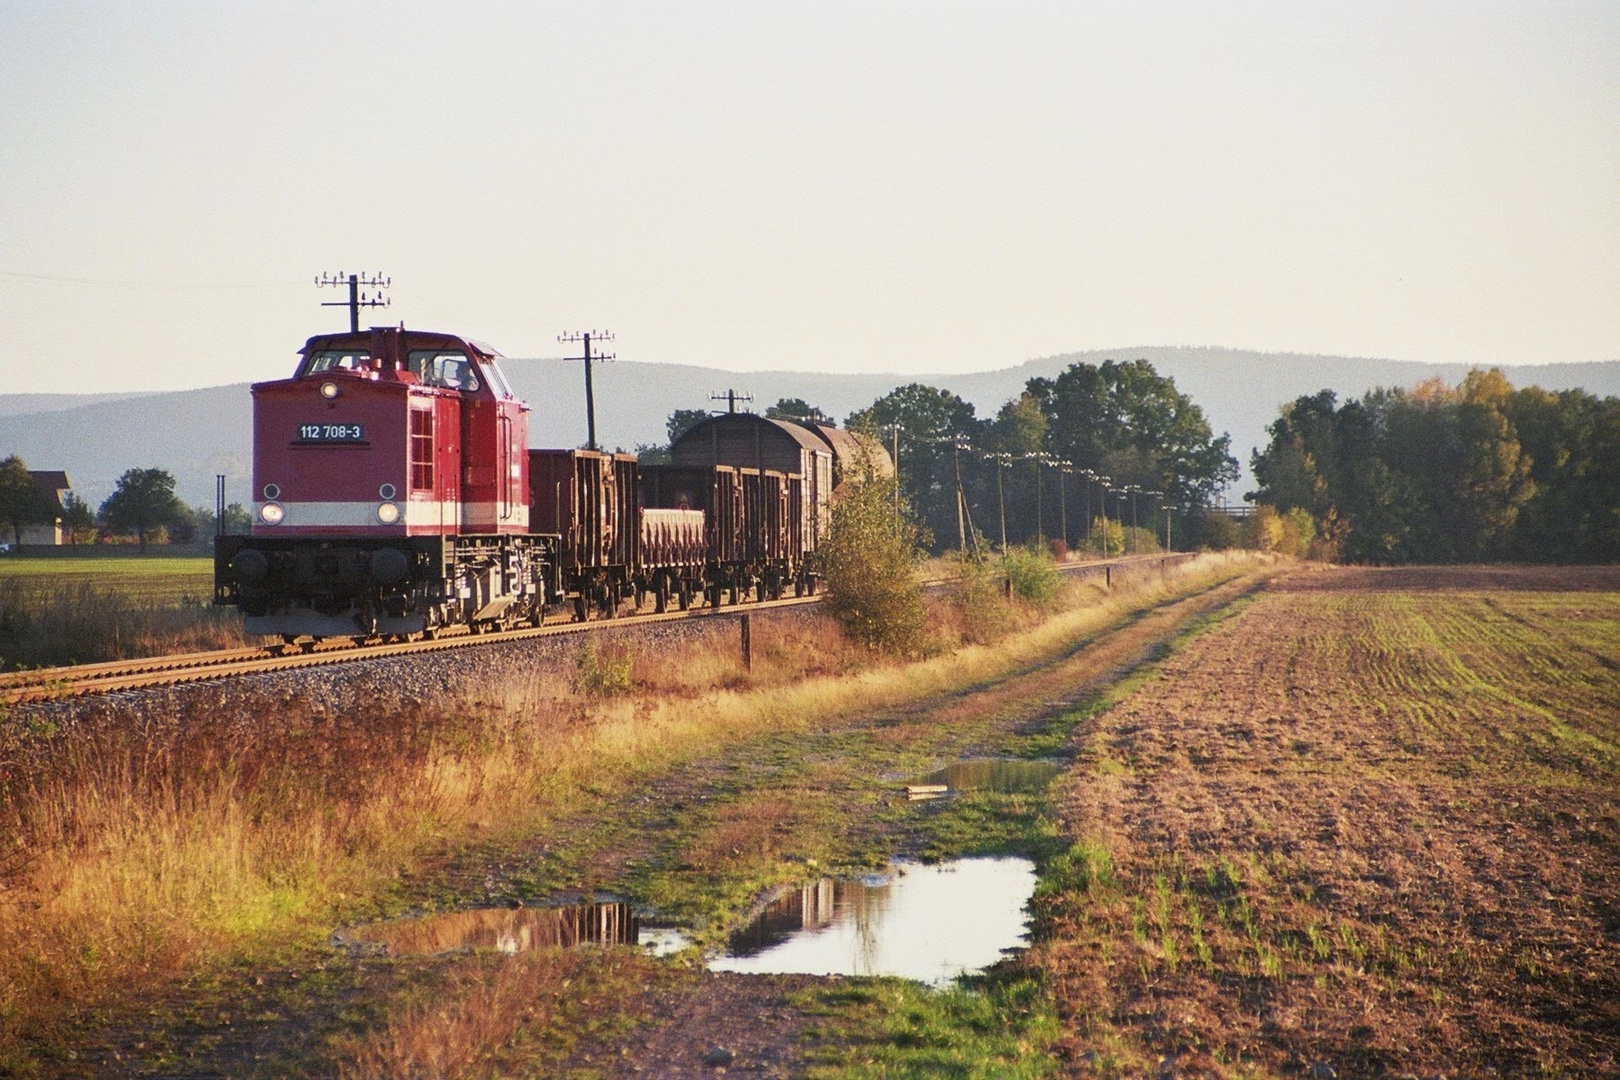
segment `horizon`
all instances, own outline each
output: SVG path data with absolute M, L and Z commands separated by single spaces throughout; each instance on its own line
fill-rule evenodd
M 1387 357 L 1320 353 L 1291 350 L 1261 350 L 1222 346 L 1165 345 L 1136 345 L 1122 348 L 1079 349 L 1033 357 L 1013 364 L 954 371 L 905 372 L 885 369 L 866 372 L 819 371 L 807 368 L 750 368 L 639 358 L 617 358 L 597 363 L 633 363 L 744 375 L 819 376 L 833 377 L 851 375 L 877 379 L 891 377 L 904 383 L 955 379 L 1003 373 L 1048 362 L 1104 354 L 1119 354 L 1105 358 L 1124 362 L 1144 358 L 1129 354 L 1153 351 L 1236 353 L 1263 359 L 1269 357 L 1302 360 L 1317 359 L 1358 363 L 1408 365 L 1421 368 L 1457 369 L 1462 372 L 1501 368 L 1508 374 L 1544 368 L 1619 365 L 1620 359 L 1564 360 L 1490 364 L 1459 361 L 1421 361 Z M 209 390 L 288 378 L 293 367 L 290 362 L 285 374 L 185 386 L 115 390 L 34 390 L 0 391 L 0 398 L 141 396 Z M 547 355 L 521 356 L 501 353 L 503 362 L 568 362 L 574 358 Z

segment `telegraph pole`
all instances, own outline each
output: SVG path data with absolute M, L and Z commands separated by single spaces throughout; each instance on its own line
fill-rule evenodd
M 1084 545 L 1088 552 L 1092 530 L 1092 520 L 1090 498 L 1090 489 L 1092 481 L 1095 475 L 1091 469 L 1080 469 L 1083 481 L 1084 519 Z
M 615 335 L 610 331 L 593 331 L 565 333 L 558 336 L 559 343 L 583 342 L 583 356 L 563 358 L 569 360 L 583 360 L 584 366 L 588 433 L 587 448 L 593 451 L 598 450 L 594 412 L 594 399 L 592 377 L 592 360 L 606 361 L 614 359 L 615 354 L 598 354 L 593 357 L 592 342 L 615 341 Z
M 892 427 L 893 461 L 895 473 L 894 506 L 895 524 L 897 532 L 900 524 L 900 501 L 901 497 L 900 480 L 900 464 L 899 441 L 902 426 L 897 421 Z
M 348 307 L 350 314 L 350 333 L 359 333 L 359 312 L 361 308 L 379 308 L 391 306 L 391 299 L 384 296 L 381 291 L 391 287 L 391 278 L 379 273 L 367 275 L 353 274 L 340 271 L 334 274 L 324 273 L 313 281 L 317 287 L 323 287 L 348 285 L 348 300 L 332 302 L 322 302 L 320 306 Z M 363 287 L 378 290 L 369 294 L 362 292 Z
M 1006 462 L 1011 456 L 1002 452 L 991 455 L 997 460 L 997 485 L 998 505 L 1000 521 L 1000 548 L 1005 554 L 1007 542 L 1005 506 L 1003 483 L 1003 471 Z
M 960 452 L 963 447 L 962 441 L 958 438 L 953 438 L 953 454 L 956 492 L 956 507 L 959 541 L 959 550 L 966 551 L 966 533 L 964 517 L 965 503 L 961 474 Z
M 738 402 L 750 403 L 754 400 L 752 394 L 743 394 L 733 389 L 712 392 L 709 400 L 725 400 L 728 404 L 728 414 L 736 414 Z
M 1042 498 L 1041 469 L 1043 454 L 1037 453 L 1029 455 L 1034 466 L 1037 519 L 1036 542 L 1039 547 L 1045 548 L 1044 520 Z
M 1072 464 L 1066 460 L 1060 460 L 1055 463 L 1059 473 L 1060 519 L 1060 527 L 1062 531 L 1063 541 L 1066 553 L 1069 543 L 1069 535 L 1067 529 L 1066 500 L 1066 479 Z

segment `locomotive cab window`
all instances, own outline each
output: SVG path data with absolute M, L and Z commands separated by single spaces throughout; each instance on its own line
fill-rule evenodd
M 504 376 L 497 361 L 493 358 L 483 358 L 481 365 L 486 374 L 488 381 L 498 397 L 515 401 L 516 396 L 511 389 Z
M 474 392 L 479 389 L 479 382 L 472 364 L 464 354 L 458 351 L 438 350 L 413 350 L 407 356 L 407 367 L 424 385 Z
M 371 358 L 368 352 L 357 350 L 325 350 L 309 355 L 300 373 L 301 377 L 337 371 L 351 371 L 360 370 L 370 366 Z

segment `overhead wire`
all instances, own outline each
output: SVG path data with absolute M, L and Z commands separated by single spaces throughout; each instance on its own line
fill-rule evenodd
M 215 289 L 248 289 L 277 288 L 303 284 L 297 280 L 262 281 L 258 282 L 184 282 L 137 280 L 98 279 L 0 270 L 0 278 L 43 283 L 66 284 L 94 287 L 210 290 Z

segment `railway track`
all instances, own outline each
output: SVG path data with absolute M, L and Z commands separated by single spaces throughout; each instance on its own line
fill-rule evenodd
M 586 633 L 610 627 L 636 626 L 693 619 L 724 618 L 819 603 L 819 595 L 662 613 L 641 613 L 590 622 L 561 621 L 537 627 L 479 633 L 457 631 L 429 640 L 392 643 L 323 642 L 299 652 L 281 654 L 278 648 L 264 647 L 163 656 L 0 674 L 0 708 L 139 689 L 175 686 L 251 674 L 262 674 L 552 636 Z M 1184 554 L 1130 557 L 1066 565 L 1058 569 L 1066 574 L 1101 577 L 1110 584 L 1116 572 L 1149 563 L 1168 566 L 1192 556 Z M 925 581 L 924 587 L 939 588 L 955 579 L 944 578 Z

